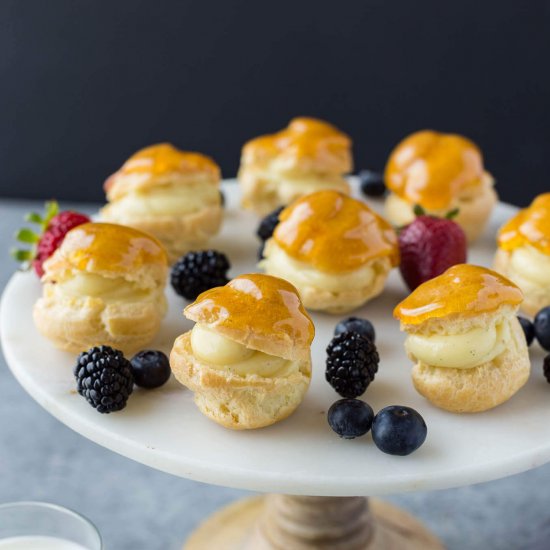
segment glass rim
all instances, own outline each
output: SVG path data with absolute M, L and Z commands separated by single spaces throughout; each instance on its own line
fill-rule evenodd
M 40 508 L 68 514 L 88 525 L 97 536 L 100 545 L 100 549 L 104 550 L 103 540 L 98 528 L 92 521 L 80 513 L 71 508 L 50 502 L 42 501 L 22 500 L 24 501 L 16 501 L 4 503 L 0 503 L 0 512 L 7 509 L 14 508 L 23 508 L 27 507 L 32 508 Z

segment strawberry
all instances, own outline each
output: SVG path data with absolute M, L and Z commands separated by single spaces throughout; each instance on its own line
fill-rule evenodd
M 467 245 L 465 233 L 459 225 L 451 219 L 459 212 L 457 211 L 450 212 L 446 218 L 439 218 L 427 215 L 418 207 L 414 209 L 417 216 L 415 220 L 400 230 L 399 235 L 399 242 L 401 257 L 400 270 L 403 278 L 411 291 L 424 282 L 441 274 L 451 266 L 466 262 L 467 252 Z
M 28 268 L 31 264 L 39 278 L 44 274 L 43 264 L 55 251 L 59 247 L 68 231 L 77 226 L 90 221 L 89 216 L 73 211 L 65 211 L 59 212 L 59 205 L 54 200 L 46 203 L 44 217 L 32 212 L 26 216 L 26 221 L 39 224 L 40 228 L 39 235 L 29 228 L 23 228 L 17 232 L 16 239 L 23 243 L 32 244 L 31 249 L 12 249 L 12 256 L 18 261 L 23 263 L 23 267 Z

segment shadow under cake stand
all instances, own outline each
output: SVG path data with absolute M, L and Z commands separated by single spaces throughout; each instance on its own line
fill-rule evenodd
M 384 294 L 353 314 L 367 317 L 375 324 L 381 363 L 376 379 L 363 397 L 376 411 L 394 403 L 417 408 L 428 424 L 428 437 L 423 447 L 409 457 L 392 457 L 377 450 L 369 436 L 349 441 L 338 438 L 326 424 L 326 411 L 338 397 L 324 379 L 325 350 L 339 317 L 313 313 L 317 334 L 312 348 L 313 376 L 311 387 L 299 409 L 290 418 L 266 429 L 237 432 L 222 428 L 204 417 L 194 405 L 192 394 L 173 380 L 155 391 L 136 389 L 124 411 L 108 415 L 97 414 L 76 391 L 72 370 L 75 357 L 55 349 L 34 330 L 31 308 L 41 292 L 40 284 L 33 273 L 15 273 L 3 295 L 0 313 L 1 342 L 9 367 L 26 391 L 56 418 L 92 441 L 143 464 L 178 476 L 204 482 L 271 494 L 236 502 L 207 519 L 186 542 L 186 550 L 263 550 L 362 549 L 377 550 L 427 550 L 443 548 L 442 544 L 409 514 L 391 505 L 364 497 L 462 486 L 503 477 L 550 462 L 550 423 L 549 390 L 540 370 L 535 368 L 527 385 L 514 398 L 494 410 L 474 415 L 455 415 L 434 408 L 416 393 L 410 380 L 410 363 L 403 350 L 404 337 L 392 315 L 392 308 L 405 296 L 406 292 L 397 272 L 391 274 Z M 223 233 L 211 245 L 226 252 L 232 263 L 231 275 L 254 271 L 258 243 L 254 236 L 257 218 L 238 209 L 238 189 L 226 181 L 227 213 Z M 181 315 L 184 301 L 168 290 L 169 311 L 160 333 L 151 347 L 169 351 L 176 336 L 192 327 Z M 484 237 L 470 249 L 470 262 L 491 266 L 496 229 L 514 212 L 514 208 L 500 204 Z M 531 351 L 535 366 L 541 363 L 543 354 L 537 347 Z

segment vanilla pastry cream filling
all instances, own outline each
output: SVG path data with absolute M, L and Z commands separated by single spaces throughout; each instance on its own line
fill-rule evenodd
M 466 369 L 475 367 L 492 360 L 507 349 L 507 344 L 511 336 L 510 319 L 504 318 L 489 327 L 478 327 L 464 333 L 446 335 L 442 334 L 409 334 L 405 342 L 405 348 L 407 352 L 419 361 L 429 366 Z
M 511 252 L 510 261 L 511 270 L 510 275 L 513 277 L 515 273 L 520 277 L 527 280 L 533 285 L 546 288 L 550 288 L 550 257 L 531 246 L 527 245 L 516 249 Z
M 196 358 L 217 370 L 229 372 L 240 376 L 255 375 L 267 378 L 284 377 L 291 375 L 299 370 L 299 366 L 297 362 L 274 356 L 252 349 L 217 333 L 198 323 L 191 330 L 191 347 Z
M 210 204 L 214 205 L 219 203 L 219 189 L 214 185 L 201 183 L 201 186 L 183 185 L 164 185 L 155 187 L 145 191 L 132 191 L 111 203 L 111 208 L 115 207 L 118 211 L 130 215 L 148 217 L 156 215 L 175 215 L 186 214 L 198 211 Z
M 141 289 L 134 284 L 121 277 L 111 278 L 107 278 L 93 273 L 78 272 L 71 278 L 60 282 L 52 283 L 48 283 L 47 287 L 54 296 L 61 298 L 81 298 L 86 297 L 99 298 L 106 302 L 137 302 L 155 298 L 159 292 L 153 292 L 149 289 Z
M 376 271 L 373 262 L 353 271 L 333 274 L 320 271 L 301 261 L 292 258 L 274 241 L 270 241 L 268 256 L 258 264 L 267 273 L 285 279 L 298 288 L 308 286 L 327 291 L 338 293 L 344 290 L 350 290 L 368 287 L 372 285 L 376 275 Z

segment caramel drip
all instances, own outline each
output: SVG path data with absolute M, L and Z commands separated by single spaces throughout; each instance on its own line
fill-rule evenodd
M 62 245 L 63 254 L 74 268 L 82 271 L 95 272 L 103 272 L 107 271 L 123 274 L 131 270 L 137 270 L 152 263 L 167 264 L 167 257 L 163 246 L 154 237 L 135 229 L 119 225 L 104 223 L 87 223 L 76 227 L 67 233 Z
M 280 221 L 273 235 L 276 243 L 292 258 L 306 263 L 321 271 L 329 273 L 340 273 L 354 270 L 377 258 L 388 257 L 394 267 L 400 261 L 396 234 L 390 225 L 363 203 L 336 191 L 321 191 L 306 196 L 294 202 L 280 214 Z
M 254 332 L 285 341 L 302 341 L 311 344 L 314 336 L 314 325 L 303 306 L 298 293 L 294 286 L 282 279 L 262 274 L 245 274 L 234 279 L 224 286 L 211 289 L 201 294 L 194 303 L 190 304 L 185 310 L 185 315 L 189 318 L 201 322 L 239 331 L 247 331 L 248 327 L 254 326 Z
M 391 153 L 385 171 L 385 178 L 388 188 L 409 203 L 418 204 L 429 210 L 441 210 L 450 206 L 455 198 L 466 190 L 474 188 L 481 183 L 484 172 L 482 155 L 477 146 L 467 138 L 454 134 L 446 134 L 425 130 L 413 134 L 404 139 Z
M 477 266 L 465 264 L 459 264 L 450 268 L 441 275 L 422 284 L 394 309 L 394 316 L 405 324 L 419 324 L 429 319 L 446 317 L 453 314 L 472 315 L 494 311 L 504 304 L 519 305 L 523 299 L 523 294 L 517 286 L 501 275 L 491 270 Z
M 330 158 L 340 163 L 347 161 L 350 156 L 351 141 L 349 137 L 333 126 L 323 121 L 312 118 L 300 117 L 292 120 L 286 128 L 274 134 L 264 135 L 250 141 L 243 147 L 243 160 L 247 162 L 268 163 L 277 157 L 283 167 L 285 162 L 294 159 L 309 160 L 312 166 L 319 164 L 326 166 L 331 166 Z
M 550 193 L 546 193 L 538 196 L 528 208 L 522 210 L 505 224 L 500 230 L 497 238 L 498 246 L 504 250 L 510 251 L 522 246 L 531 245 L 546 255 L 550 255 Z
M 128 159 L 118 172 L 123 174 L 142 173 L 157 175 L 177 172 L 188 173 L 208 172 L 214 175 L 219 175 L 219 169 L 216 163 L 208 157 L 199 153 L 182 151 L 167 143 L 161 143 L 144 148 L 133 155 Z

